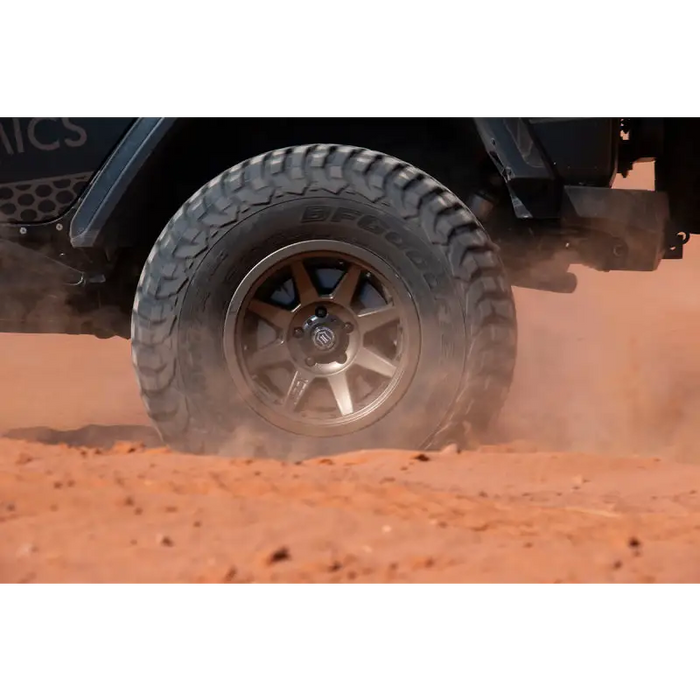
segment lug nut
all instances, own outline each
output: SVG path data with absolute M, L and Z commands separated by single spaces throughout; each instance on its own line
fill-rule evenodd
M 327 310 L 323 307 L 318 307 L 316 310 L 316 316 L 317 316 L 321 318 L 325 317 L 327 314 Z
M 302 328 L 298 327 L 296 328 L 295 328 L 293 332 L 293 336 L 296 338 L 300 338 L 302 337 L 304 333 Z
M 344 325 L 344 330 L 349 333 L 353 331 L 354 329 L 353 323 L 347 322 Z
M 307 358 L 306 358 L 305 362 L 307 366 L 311 367 L 315 366 L 316 363 L 314 359 L 310 357 L 309 357 Z

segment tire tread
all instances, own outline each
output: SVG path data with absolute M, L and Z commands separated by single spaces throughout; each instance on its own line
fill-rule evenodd
M 387 207 L 406 221 L 419 224 L 430 243 L 440 248 L 464 294 L 464 308 L 471 341 L 463 381 L 450 411 L 426 448 L 454 439 L 467 426 L 484 427 L 500 408 L 506 396 L 513 373 L 517 341 L 515 306 L 498 250 L 479 223 L 457 197 L 430 176 L 397 158 L 357 147 L 317 144 L 280 149 L 260 155 L 234 166 L 198 190 L 178 210 L 158 238 L 142 272 L 137 289 L 132 317 L 132 357 L 146 410 L 165 441 L 181 450 L 197 452 L 207 448 L 203 431 L 197 429 L 185 395 L 179 390 L 175 338 L 177 317 L 188 282 L 198 263 L 219 237 L 246 211 L 267 206 L 278 195 L 300 195 L 317 191 L 337 195 L 349 190 L 372 203 Z

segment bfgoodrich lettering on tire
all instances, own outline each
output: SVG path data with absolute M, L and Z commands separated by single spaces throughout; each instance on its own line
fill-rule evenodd
M 464 437 L 467 427 L 481 431 L 500 409 L 512 378 L 516 344 L 516 325 L 512 295 L 494 245 L 462 202 L 423 172 L 390 156 L 349 146 L 313 145 L 272 151 L 235 166 L 203 187 L 182 206 L 159 237 L 142 272 L 132 316 L 132 355 L 146 409 L 166 442 L 186 451 L 253 451 L 286 457 L 377 447 L 427 448 Z

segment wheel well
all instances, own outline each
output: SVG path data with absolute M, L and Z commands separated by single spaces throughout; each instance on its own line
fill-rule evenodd
M 242 161 L 270 150 L 309 143 L 336 143 L 378 150 L 405 160 L 426 171 L 460 196 L 467 196 L 481 168 L 492 168 L 470 119 L 274 119 L 180 119 L 127 192 L 105 229 L 103 240 L 112 248 L 136 247 L 150 249 L 162 229 L 181 204 L 201 186 L 226 169 Z

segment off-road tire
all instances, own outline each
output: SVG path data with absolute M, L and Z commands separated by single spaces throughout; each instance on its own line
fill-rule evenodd
M 516 319 L 512 293 L 495 245 L 463 203 L 442 185 L 413 166 L 383 154 L 350 146 L 308 145 L 269 152 L 234 166 L 197 191 L 177 212 L 156 241 L 143 270 L 134 302 L 131 331 L 132 356 L 140 389 L 148 414 L 166 443 L 186 452 L 217 452 L 227 445 L 236 447 L 235 435 L 247 436 L 252 418 L 240 401 L 229 398 L 234 392 L 223 372 L 213 381 L 205 375 L 220 361 L 216 340 L 199 338 L 209 330 L 200 325 L 189 299 L 201 297 L 203 306 L 210 292 L 207 288 L 221 267 L 230 270 L 222 281 L 236 276 L 235 265 L 256 260 L 249 240 L 254 234 L 263 242 L 257 221 L 278 205 L 321 202 L 361 207 L 386 221 L 393 248 L 382 238 L 382 255 L 400 256 L 404 270 L 410 264 L 400 249 L 417 262 L 411 281 L 418 297 L 423 296 L 436 317 L 420 319 L 429 327 L 434 377 L 424 385 L 424 398 L 384 418 L 381 430 L 331 439 L 301 439 L 276 427 L 255 423 L 252 433 L 262 433 L 254 444 L 277 456 L 303 455 L 370 447 L 436 448 L 447 442 L 463 443 L 467 435 L 484 429 L 501 408 L 511 383 L 516 353 Z M 211 348 L 216 358 L 202 356 L 201 347 Z M 418 274 L 422 257 L 426 272 Z

